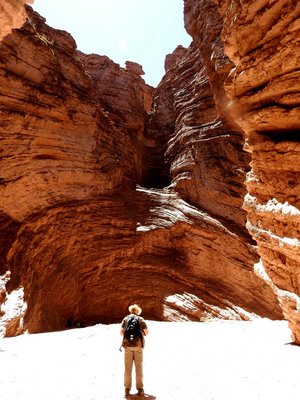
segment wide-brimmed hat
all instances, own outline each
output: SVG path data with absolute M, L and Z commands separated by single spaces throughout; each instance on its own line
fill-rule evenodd
M 136 304 L 132 304 L 134 305 L 130 305 L 128 308 L 130 313 L 133 313 L 139 315 L 142 313 L 142 309 Z

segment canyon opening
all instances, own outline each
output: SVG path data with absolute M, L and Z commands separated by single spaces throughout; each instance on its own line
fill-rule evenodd
M 193 42 L 187 47 L 179 46 L 165 59 L 165 74 L 156 89 L 142 79 L 143 67 L 135 61 L 128 61 L 124 68 L 104 55 L 86 54 L 79 50 L 70 33 L 52 28 L 24 0 L 2 0 L 0 38 L 0 137 L 0 271 L 1 333 L 6 336 L 59 330 L 72 327 L 119 322 L 131 302 L 139 302 L 147 319 L 162 321 L 205 321 L 215 319 L 251 320 L 260 317 L 288 320 L 295 343 L 299 344 L 299 163 L 297 134 L 299 130 L 299 25 L 300 4 L 293 0 L 240 2 L 236 0 L 186 0 L 182 3 L 185 27 Z

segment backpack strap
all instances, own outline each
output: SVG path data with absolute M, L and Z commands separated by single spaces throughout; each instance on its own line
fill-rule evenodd
M 142 347 L 143 348 L 144 348 L 144 344 L 145 344 L 144 340 L 144 336 L 145 336 L 143 328 L 142 329 L 141 317 L 137 316 L 139 323 L 140 328 L 140 332 L 141 336 L 140 336 Z

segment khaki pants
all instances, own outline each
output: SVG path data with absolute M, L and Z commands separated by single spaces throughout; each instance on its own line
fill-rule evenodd
M 124 383 L 125 388 L 130 390 L 132 385 L 132 373 L 133 361 L 135 365 L 136 379 L 136 389 L 143 389 L 143 349 L 140 347 L 126 347 L 125 350 L 124 360 L 125 364 Z

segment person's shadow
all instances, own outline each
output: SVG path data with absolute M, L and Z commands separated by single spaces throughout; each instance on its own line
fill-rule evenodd
M 156 396 L 145 393 L 144 395 L 133 394 L 129 396 L 128 395 L 128 399 L 134 399 L 138 400 L 139 399 L 156 400 Z

